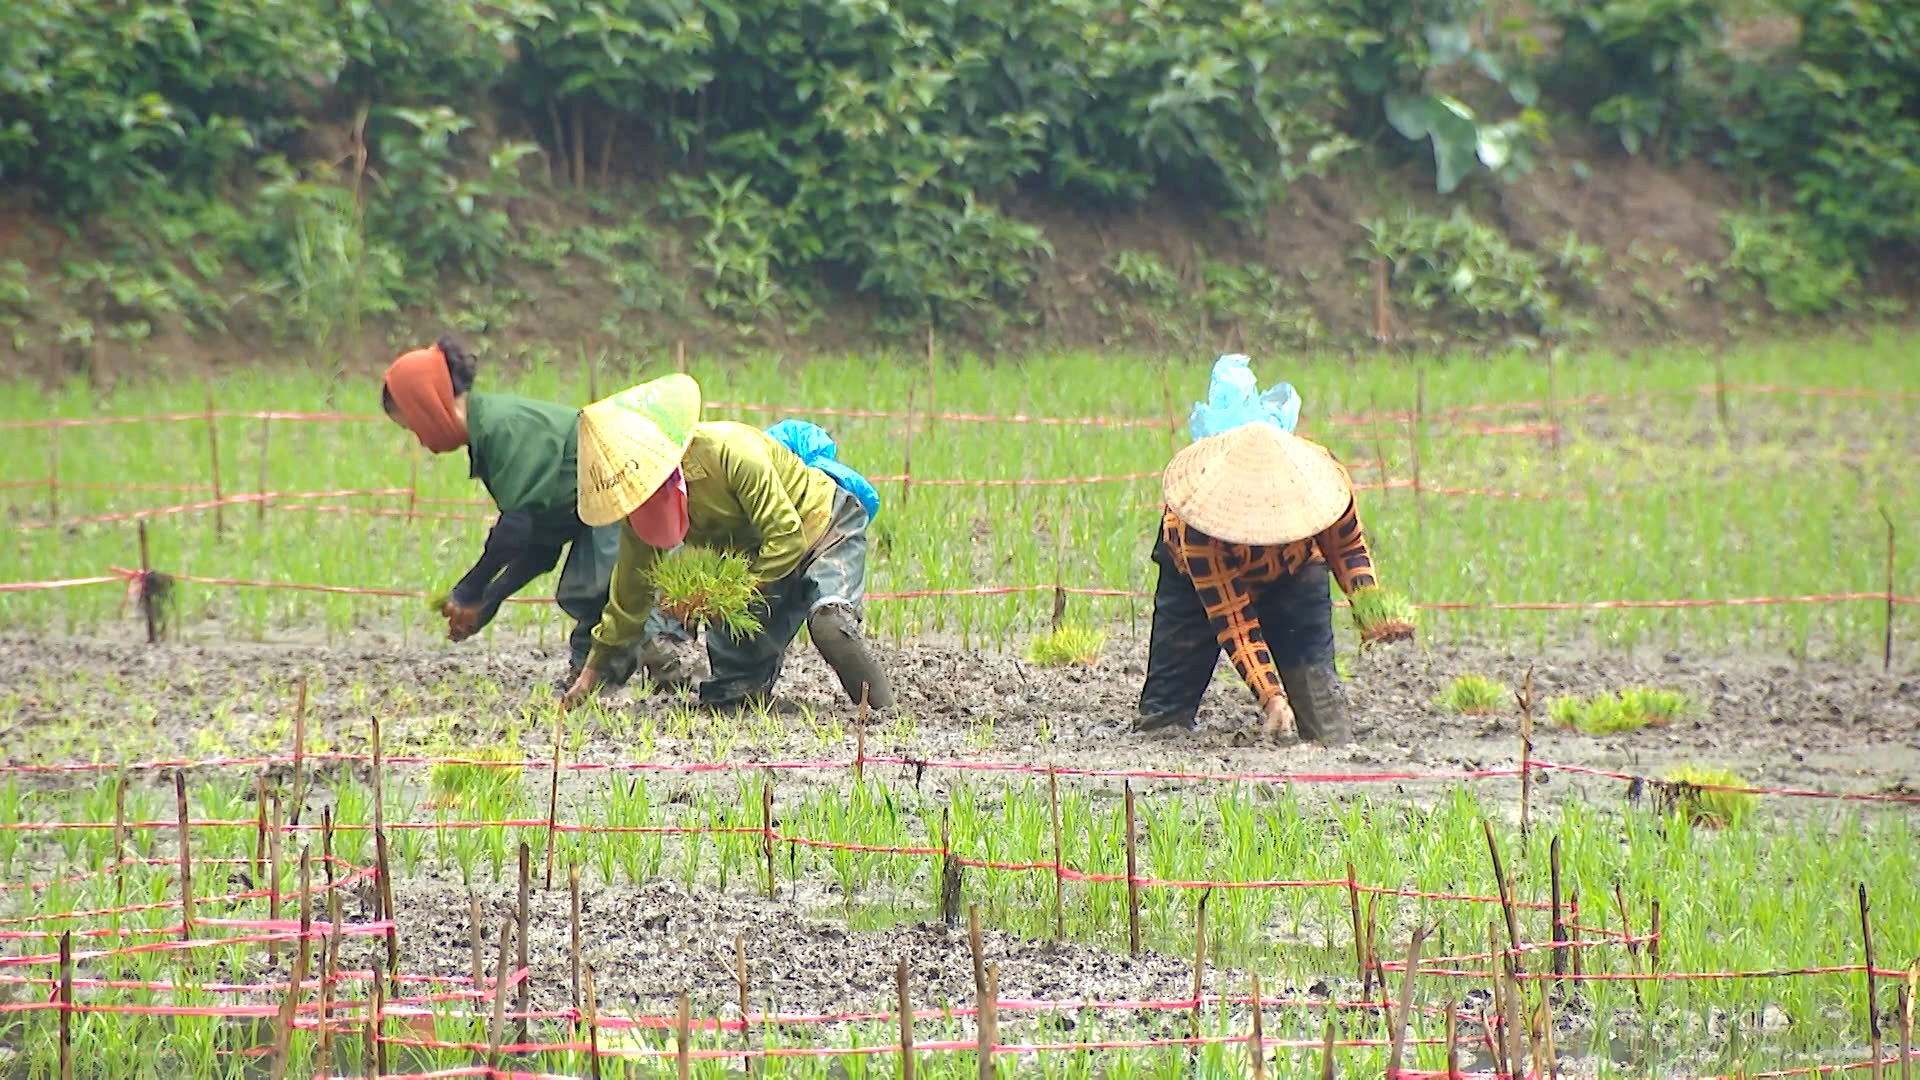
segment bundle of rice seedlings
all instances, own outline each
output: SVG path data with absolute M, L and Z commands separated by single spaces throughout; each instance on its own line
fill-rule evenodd
M 658 593 L 657 605 L 692 629 L 704 625 L 721 627 L 738 638 L 760 632 L 763 623 L 751 610 L 759 590 L 746 556 L 695 546 L 684 546 L 657 561 L 648 578 Z
M 1355 591 L 1350 600 L 1351 612 L 1364 646 L 1412 640 L 1415 628 L 1416 610 L 1405 596 L 1380 586 L 1372 586 Z
M 517 746 L 490 746 L 479 748 L 445 750 L 440 756 L 464 760 L 439 762 L 429 767 L 428 808 L 456 808 L 476 810 L 502 805 L 505 798 L 517 789 L 523 769 L 520 764 L 504 765 L 487 764 L 493 762 L 517 762 L 522 755 Z
M 1463 715 L 1486 715 L 1496 712 L 1510 700 L 1510 691 L 1504 684 L 1477 674 L 1466 674 L 1456 678 L 1435 699 L 1436 707 Z
M 1080 625 L 1065 625 L 1035 639 L 1028 645 L 1027 656 L 1031 662 L 1043 666 L 1093 665 L 1100 659 L 1107 636 L 1104 631 Z
M 1696 766 L 1680 766 L 1668 770 L 1656 794 L 1656 806 L 1664 813 L 1683 815 L 1695 825 L 1712 828 L 1736 827 L 1750 817 L 1758 802 L 1758 796 L 1750 792 L 1718 789 L 1748 787 L 1748 783 L 1736 773 L 1725 769 Z
M 1644 724 L 1657 727 L 1667 725 L 1692 710 L 1691 702 L 1684 694 L 1674 691 L 1640 687 L 1634 687 L 1622 691 L 1619 695 L 1622 707 L 1628 712 L 1641 718 Z

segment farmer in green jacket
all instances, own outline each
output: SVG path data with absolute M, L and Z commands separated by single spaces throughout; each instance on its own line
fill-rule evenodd
M 591 633 L 608 601 L 608 585 L 619 549 L 618 529 L 584 527 L 576 512 L 578 411 L 558 404 L 509 395 L 472 393 L 476 361 L 451 339 L 400 356 L 386 371 L 381 402 L 388 416 L 415 433 L 421 444 L 436 455 L 467 447 L 472 477 L 482 481 L 501 511 L 478 560 L 453 588 L 441 607 L 451 641 L 465 641 L 491 622 L 504 601 L 557 564 L 563 547 L 568 553 L 554 592 L 557 605 L 576 622 L 570 635 L 571 665 L 561 687 L 574 683 L 592 645 Z M 685 654 L 692 638 L 685 629 L 662 616 L 650 621 L 627 648 L 602 655 L 605 681 L 618 686 L 643 666 L 655 686 L 677 687 L 691 682 L 692 670 Z
M 770 698 L 789 645 L 804 625 L 850 699 L 884 709 L 893 703 L 893 690 L 862 635 L 858 607 L 863 597 L 868 511 L 857 496 L 764 431 L 734 422 L 699 422 L 700 390 L 691 377 L 674 375 L 637 386 L 584 408 L 580 416 L 579 514 L 589 525 L 618 525 L 619 551 L 606 608 L 594 630 L 586 666 L 563 700 L 569 706 L 583 699 L 632 643 L 643 638 L 657 598 L 649 573 L 663 554 L 684 543 L 745 555 L 759 590 L 752 609 L 763 629 L 738 637 L 719 624 L 706 630 L 710 676 L 700 684 L 700 702 L 723 710 Z

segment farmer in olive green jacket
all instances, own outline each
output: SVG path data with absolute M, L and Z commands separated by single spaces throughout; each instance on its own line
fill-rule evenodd
M 471 476 L 485 485 L 501 512 L 475 565 L 453 588 L 441 609 L 453 641 L 469 639 L 494 618 L 502 603 L 536 578 L 554 568 L 564 547 L 568 552 L 554 593 L 558 606 L 576 622 L 570 637 L 571 667 L 561 686 L 571 685 L 585 663 L 593 630 L 607 601 L 609 580 L 619 549 L 618 529 L 584 527 L 576 512 L 578 409 L 512 395 L 472 393 L 477 362 L 455 342 L 444 337 L 437 345 L 403 354 L 387 369 L 381 401 L 388 416 L 413 431 L 426 449 L 437 454 L 467 447 Z M 676 686 L 690 682 L 690 664 L 673 646 L 691 643 L 688 631 L 663 616 L 652 621 L 631 648 L 603 657 L 606 681 L 624 684 L 642 662 L 655 685 Z
M 745 555 L 759 590 L 752 611 L 763 629 L 738 637 L 717 624 L 706 629 L 710 676 L 699 685 L 702 705 L 725 709 L 770 698 L 788 647 L 803 625 L 851 699 L 882 708 L 892 705 L 892 688 L 864 639 L 857 610 L 863 595 L 868 512 L 860 499 L 763 430 L 733 422 L 699 422 L 700 392 L 694 379 L 677 374 L 639 385 L 581 411 L 578 510 L 584 523 L 619 526 L 619 552 L 606 607 L 594 631 L 586 667 L 564 699 L 570 706 L 583 698 L 624 649 L 644 635 L 657 600 L 649 573 L 663 554 L 684 543 Z

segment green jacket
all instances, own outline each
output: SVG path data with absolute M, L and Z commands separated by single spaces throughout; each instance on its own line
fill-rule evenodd
M 531 542 L 537 547 L 557 547 L 571 541 L 583 529 L 577 513 L 577 470 L 578 410 L 558 404 L 510 395 L 471 393 L 467 399 L 470 475 L 484 484 L 503 514 L 525 513 L 531 520 Z
M 758 428 L 729 421 L 698 423 L 680 465 L 687 484 L 689 529 L 684 543 L 747 555 L 753 575 L 763 585 L 780 580 L 797 570 L 809 549 L 828 531 L 836 486 L 828 474 L 805 465 L 796 455 Z M 604 671 L 602 661 L 639 640 L 656 596 L 649 575 L 663 552 L 646 544 L 623 521 L 618 560 L 612 576 L 609 602 L 593 635 L 595 643 L 588 665 Z

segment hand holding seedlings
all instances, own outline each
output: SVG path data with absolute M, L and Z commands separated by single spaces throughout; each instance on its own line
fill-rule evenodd
M 560 705 L 563 710 L 572 710 L 593 693 L 600 681 L 600 673 L 591 664 L 582 668 L 572 684 L 565 691 L 560 701 Z
M 440 607 L 440 614 L 448 620 L 448 639 L 453 642 L 465 641 L 478 631 L 480 623 L 480 612 L 478 608 L 464 606 L 448 598 Z

